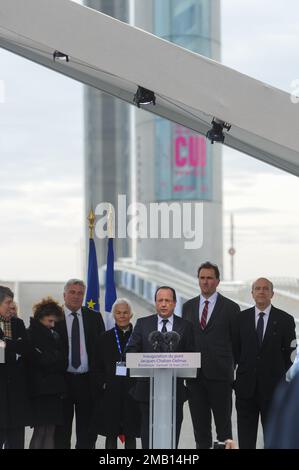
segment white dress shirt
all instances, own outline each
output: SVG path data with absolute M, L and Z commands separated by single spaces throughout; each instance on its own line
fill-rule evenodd
M 85 338 L 83 321 L 81 308 L 76 311 L 79 323 L 80 339 L 80 351 L 81 365 L 76 369 L 72 366 L 71 362 L 72 358 L 72 344 L 71 339 L 72 325 L 74 318 L 72 311 L 65 307 L 64 308 L 65 315 L 68 337 L 69 350 L 68 365 L 67 372 L 80 374 L 85 373 L 89 371 L 88 356 L 87 354 Z
M 263 319 L 264 323 L 263 336 L 264 339 L 264 336 L 266 329 L 270 313 L 272 305 L 270 304 L 268 307 L 263 310 L 260 310 L 256 305 L 255 308 L 255 325 L 257 329 L 257 324 L 259 317 L 259 313 L 262 312 L 264 313 Z
M 199 315 L 199 323 L 201 320 L 201 318 L 203 310 L 204 309 L 206 300 L 210 301 L 209 302 L 208 307 L 208 312 L 206 324 L 207 324 L 210 319 L 211 316 L 215 306 L 217 300 L 218 294 L 217 292 L 213 292 L 215 293 L 207 299 L 201 295 L 200 296 Z
M 158 319 L 158 325 L 157 330 L 161 332 L 163 326 L 163 322 L 164 318 L 166 320 L 167 319 L 168 321 L 166 324 L 166 326 L 167 332 L 171 332 L 173 329 L 173 322 L 174 318 L 172 314 L 169 318 L 166 318 L 161 317 L 158 313 L 157 317 Z

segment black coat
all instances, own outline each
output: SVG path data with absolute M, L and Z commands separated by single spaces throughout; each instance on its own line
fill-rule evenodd
M 153 331 L 157 331 L 157 326 L 158 322 L 156 314 L 147 317 L 138 319 L 135 326 L 131 340 L 127 349 L 127 352 L 154 352 L 153 346 L 148 339 L 149 334 Z M 192 325 L 178 316 L 174 315 L 173 330 L 181 336 L 174 352 L 194 352 L 194 334 Z M 134 397 L 137 401 L 146 402 L 149 400 L 149 379 L 145 378 L 137 379 L 137 383 L 134 392 Z M 182 402 L 187 399 L 186 392 L 182 379 L 177 379 L 177 401 Z
M 96 370 L 97 368 L 97 384 L 98 388 L 97 407 L 94 421 L 95 431 L 99 434 L 106 436 L 116 436 L 123 433 L 127 436 L 136 437 L 140 437 L 140 419 L 138 406 L 129 393 L 135 382 L 133 378 L 122 376 L 116 376 L 116 362 L 122 361 L 125 357 L 120 355 L 117 344 L 114 328 L 102 335 L 101 340 L 98 346 Z M 121 330 L 117 328 L 118 335 L 122 352 L 124 352 L 126 345 L 131 334 L 131 330 L 124 334 Z
M 285 375 L 292 364 L 291 355 L 296 343 L 295 325 L 294 318 L 285 312 L 272 306 L 270 312 L 264 337 L 261 349 L 258 346 L 255 321 L 255 308 L 251 308 L 241 312 L 239 319 L 239 337 L 238 356 L 237 360 L 238 364 L 235 387 L 236 395 L 241 398 L 249 398 L 253 396 L 256 390 L 257 383 L 259 392 L 266 400 L 270 401 L 276 387 L 280 381 L 285 379 Z
M 67 357 L 66 352 L 58 333 L 51 330 L 32 318 L 30 320 L 30 326 L 28 330 L 28 337 L 30 349 L 30 363 L 31 361 L 30 376 L 31 396 L 49 395 L 63 395 L 66 390 L 64 375 L 67 367 Z
M 200 296 L 192 298 L 183 305 L 182 317 L 186 320 L 190 321 L 194 326 L 195 340 L 195 350 L 201 353 L 201 370 L 205 378 L 212 380 L 217 380 L 233 382 L 234 370 L 236 361 L 238 330 L 238 316 L 241 308 L 234 302 L 218 293 L 217 300 L 210 318 L 204 330 L 200 327 L 199 314 Z
M 0 364 L 0 428 L 4 428 L 29 425 L 31 417 L 29 399 L 27 373 L 26 363 L 25 359 L 28 352 L 28 344 L 25 326 L 21 319 L 13 317 L 11 320 L 12 332 L 12 339 L 6 341 L 5 360 L 5 364 Z M 3 332 L 0 328 L 0 339 L 4 336 Z

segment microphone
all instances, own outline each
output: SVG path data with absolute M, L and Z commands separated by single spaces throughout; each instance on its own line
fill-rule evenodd
M 164 343 L 166 346 L 167 352 L 174 352 L 180 340 L 180 334 L 175 331 L 170 331 L 172 332 L 167 332 L 163 334 Z
M 163 342 L 163 336 L 161 332 L 157 331 L 152 331 L 148 336 L 148 340 L 153 347 L 154 351 L 156 352 L 160 352 L 161 350 L 161 346 Z

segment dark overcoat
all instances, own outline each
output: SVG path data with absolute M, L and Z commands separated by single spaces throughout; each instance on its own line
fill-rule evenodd
M 41 323 L 31 318 L 30 321 L 30 326 L 28 330 L 28 335 L 30 351 L 30 361 L 31 365 L 30 372 L 30 376 L 31 394 L 33 397 L 43 395 L 63 395 L 66 391 L 64 374 L 67 367 L 67 354 L 58 333 L 46 327 Z
M 21 426 L 29 425 L 31 417 L 28 388 L 28 380 L 26 364 L 26 356 L 28 353 L 28 344 L 25 326 L 21 319 L 14 317 L 11 320 L 12 334 L 12 339 L 6 339 L 5 359 L 5 363 L 0 365 L 0 428 L 4 429 Z M 0 340 L 5 336 L 0 327 Z
M 124 434 L 131 437 L 140 437 L 140 422 L 139 409 L 137 404 L 130 394 L 130 391 L 134 385 L 135 380 L 127 376 L 116 376 L 116 363 L 124 359 L 124 355 L 120 354 L 118 347 L 114 328 L 101 335 L 101 340 L 98 345 L 97 360 L 96 368 L 98 373 L 97 380 L 98 389 L 97 406 L 94 422 L 97 433 L 106 436 L 116 436 L 120 434 Z M 117 327 L 117 332 L 120 343 L 121 351 L 124 352 L 127 343 L 131 334 L 131 330 L 125 333 Z

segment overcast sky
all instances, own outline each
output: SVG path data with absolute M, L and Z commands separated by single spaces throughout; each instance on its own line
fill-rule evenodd
M 63 280 L 69 277 L 82 276 L 83 216 L 83 169 L 82 88 L 80 84 L 4 51 L 0 50 L 0 79 L 5 83 L 5 102 L 0 104 L 0 215 L 1 219 L 0 242 L 0 280 Z M 229 279 L 228 232 L 230 211 L 234 211 L 236 230 L 236 278 L 247 279 L 261 275 L 298 277 L 299 247 L 299 179 L 251 158 L 225 148 L 223 164 L 225 231 L 224 246 L 225 277 Z M 222 60 L 224 64 L 289 92 L 291 80 L 299 79 L 298 49 L 299 45 L 299 0 L 282 2 L 267 0 L 222 0 Z
M 254 159 L 224 147 L 224 206 L 225 214 L 233 210 L 236 228 L 236 277 L 240 279 L 253 278 L 262 274 L 268 276 L 289 276 L 298 277 L 299 247 L 299 178 L 273 168 Z M 222 62 L 229 66 L 286 91 L 291 92 L 291 82 L 299 77 L 299 61 L 298 57 L 299 37 L 299 2 L 295 0 L 285 2 L 266 0 L 222 0 Z M 229 241 L 228 231 L 229 216 L 225 215 L 225 242 L 224 257 L 226 278 L 230 275 L 228 255 Z

